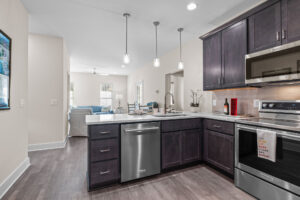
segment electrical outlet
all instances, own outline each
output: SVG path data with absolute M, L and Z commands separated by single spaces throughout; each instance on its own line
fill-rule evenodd
M 256 108 L 260 107 L 259 106 L 259 99 L 254 99 L 253 103 L 253 107 Z
M 213 102 L 213 106 L 216 106 L 217 102 L 216 99 L 213 99 L 212 104 Z
M 22 109 L 25 105 L 25 99 L 20 99 L 20 106 Z
M 51 99 L 50 102 L 51 107 L 52 106 L 56 106 L 58 102 L 57 99 Z

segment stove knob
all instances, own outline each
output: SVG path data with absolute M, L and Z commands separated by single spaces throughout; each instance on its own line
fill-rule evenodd
M 264 103 L 262 105 L 263 108 L 266 108 L 268 104 Z
M 270 105 L 269 103 L 269 108 L 273 108 L 274 106 L 275 105 L 271 103 Z

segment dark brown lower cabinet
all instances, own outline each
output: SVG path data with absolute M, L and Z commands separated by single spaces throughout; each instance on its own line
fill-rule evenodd
M 200 139 L 201 135 L 199 131 L 200 130 L 187 130 L 189 131 L 184 131 L 182 134 L 182 163 L 188 163 L 199 160 L 200 156 Z
M 91 190 L 102 187 L 105 187 L 119 182 L 120 174 L 120 167 L 119 169 L 120 161 L 119 149 L 120 145 L 119 137 L 120 131 L 120 124 L 113 124 L 111 125 L 92 125 L 88 126 L 88 173 L 88 189 Z
M 201 158 L 200 153 L 201 155 L 200 149 L 201 130 L 199 129 L 192 129 L 194 130 L 189 130 L 172 132 L 162 133 L 162 168 L 165 169 L 178 166 L 196 161 L 197 161 Z
M 234 137 L 231 135 L 229 135 L 205 129 L 204 132 L 204 160 L 209 163 L 233 175 L 234 169 Z
M 182 149 L 181 140 L 181 132 L 179 131 L 175 132 L 162 133 L 162 168 L 165 169 L 170 167 L 179 166 L 181 163 L 181 147 Z

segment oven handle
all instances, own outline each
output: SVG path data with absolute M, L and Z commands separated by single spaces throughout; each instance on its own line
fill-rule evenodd
M 283 138 L 292 140 L 296 141 L 300 141 L 300 134 L 298 135 L 290 133 L 283 131 L 277 131 L 275 130 L 277 135 Z M 238 124 L 237 126 L 238 130 L 242 129 L 243 130 L 254 132 L 255 132 L 259 129 L 273 130 L 274 129 L 262 128 L 258 128 L 249 126 L 241 125 Z

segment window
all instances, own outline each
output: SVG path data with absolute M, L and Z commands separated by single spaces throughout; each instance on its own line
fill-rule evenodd
M 137 84 L 137 100 L 136 100 L 138 104 L 142 105 L 143 103 L 143 81 L 139 81 Z
M 110 107 L 111 109 L 112 105 L 112 86 L 109 84 L 104 84 L 100 86 L 100 104 L 101 106 Z
M 72 108 L 74 105 L 74 84 L 72 81 L 70 84 L 70 91 L 69 95 L 71 96 L 69 96 L 70 102 L 69 103 Z

